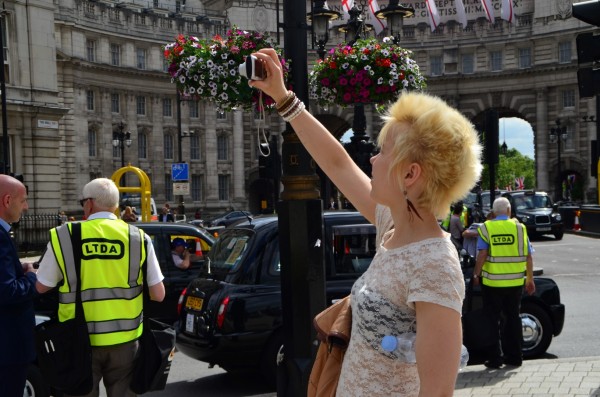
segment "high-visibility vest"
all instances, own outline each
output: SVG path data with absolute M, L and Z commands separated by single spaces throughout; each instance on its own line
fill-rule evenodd
M 520 223 L 510 220 L 498 220 L 486 221 L 478 230 L 479 235 L 489 246 L 488 251 L 488 255 L 483 266 L 481 277 L 484 285 L 492 287 L 507 287 L 520 286 L 524 285 L 524 281 L 528 251 L 528 241 L 526 229 Z
M 463 210 L 461 213 L 460 218 L 461 222 L 465 228 L 469 226 L 468 223 L 468 209 L 469 208 L 464 205 L 463 206 Z M 450 220 L 453 214 L 451 210 L 447 216 L 447 217 L 442 220 L 441 226 L 444 230 L 449 231 L 449 228 Z
M 142 335 L 143 297 L 143 274 L 140 268 L 147 258 L 143 231 L 120 220 L 102 219 L 94 219 L 81 223 L 81 298 L 91 344 L 93 346 L 110 346 L 124 343 L 138 339 Z M 73 244 L 71 240 L 71 223 L 50 230 L 51 245 L 58 264 L 63 276 L 64 283 L 59 288 L 59 321 L 63 322 L 75 317 L 77 280 L 73 250 Z

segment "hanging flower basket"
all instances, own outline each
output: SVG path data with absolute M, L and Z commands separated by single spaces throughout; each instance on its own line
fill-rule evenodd
M 225 39 L 218 35 L 210 39 L 202 39 L 192 36 L 185 36 L 180 34 L 174 42 L 164 46 L 164 55 L 169 63 L 168 71 L 181 94 L 200 100 L 202 99 L 214 102 L 222 110 L 232 110 L 237 108 L 250 109 L 259 109 L 259 91 L 248 86 L 247 79 L 239 74 L 238 66 L 245 61 L 246 56 L 263 48 L 273 47 L 266 36 L 260 33 L 241 30 L 234 27 L 226 33 Z M 263 93 L 263 106 L 268 109 L 274 107 L 274 100 Z M 281 56 L 281 51 L 276 49 L 280 57 L 286 80 L 288 73 L 288 66 L 286 62 Z
M 426 86 L 425 79 L 421 73 L 417 64 L 411 57 L 412 52 L 395 45 L 391 39 L 386 37 L 381 43 L 374 39 L 360 39 L 352 46 L 341 44 L 330 50 L 328 54 L 324 60 L 318 60 L 309 76 L 310 95 L 312 99 L 316 99 L 320 105 L 335 104 L 342 106 L 346 106 L 358 103 L 369 103 L 382 104 L 393 101 L 398 97 L 403 90 L 422 89 Z

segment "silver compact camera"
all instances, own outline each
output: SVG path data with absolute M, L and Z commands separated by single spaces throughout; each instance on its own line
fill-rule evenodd
M 266 70 L 262 61 L 252 55 L 247 55 L 245 62 L 239 65 L 239 71 L 240 75 L 245 77 L 251 80 L 264 80 L 267 76 Z

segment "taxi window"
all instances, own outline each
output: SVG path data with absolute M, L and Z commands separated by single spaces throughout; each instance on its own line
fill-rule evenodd
M 360 225 L 342 225 L 333 227 L 333 247 L 334 261 L 336 274 L 361 274 L 365 272 L 369 266 L 375 254 L 376 248 L 376 234 L 375 227 L 370 224 L 364 224 Z
M 186 242 L 187 246 L 187 250 L 190 252 L 191 256 L 190 260 L 193 262 L 200 261 L 209 253 L 211 249 L 211 245 L 201 237 L 193 236 L 182 234 L 176 235 L 170 235 L 169 238 L 170 249 L 173 250 L 173 241 L 177 238 L 182 239 Z
M 241 262 L 243 257 L 247 250 L 248 246 L 248 240 L 253 236 L 251 231 L 240 230 L 235 232 L 224 234 L 222 234 L 213 247 L 210 256 L 210 265 L 212 269 L 221 269 L 229 271 L 234 271 Z

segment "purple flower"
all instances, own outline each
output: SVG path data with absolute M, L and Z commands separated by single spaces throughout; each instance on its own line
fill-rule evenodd
M 342 86 L 346 86 L 348 83 L 347 79 L 342 77 L 341 79 L 340 77 L 339 84 Z
M 321 80 L 321 84 L 324 86 L 328 86 L 330 85 L 330 81 L 329 78 L 324 78 Z

